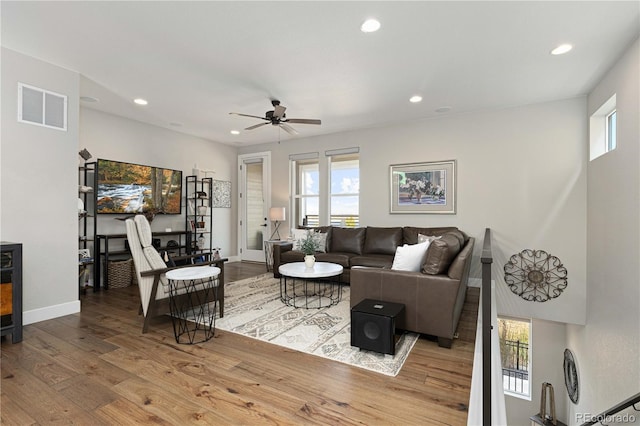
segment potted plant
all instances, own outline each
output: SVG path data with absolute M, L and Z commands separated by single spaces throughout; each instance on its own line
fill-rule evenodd
M 303 239 L 298 241 L 298 246 L 297 248 L 305 254 L 304 260 L 306 268 L 313 268 L 315 261 L 315 257 L 314 255 L 320 248 L 318 240 L 316 239 L 311 231 L 307 231 L 306 237 Z

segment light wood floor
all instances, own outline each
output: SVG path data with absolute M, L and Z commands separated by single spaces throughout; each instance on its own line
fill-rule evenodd
M 137 287 L 89 293 L 81 298 L 82 313 L 25 326 L 23 343 L 11 344 L 10 339 L 3 339 L 1 347 L 1 421 L 2 425 L 62 424 L 100 425 L 105 424 L 269 424 L 466 425 L 479 291 L 470 288 L 459 328 L 459 339 L 454 340 L 452 349 L 439 348 L 436 342 L 420 337 L 398 376 L 390 377 L 222 331 L 208 342 L 192 346 L 175 344 L 170 318 L 161 318 L 152 324 L 149 333 L 141 335 L 142 320 L 138 313 Z M 227 282 L 263 273 L 265 265 L 236 262 L 225 265 Z

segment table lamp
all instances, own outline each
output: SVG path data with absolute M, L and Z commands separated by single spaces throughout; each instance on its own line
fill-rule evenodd
M 271 207 L 269 212 L 269 216 L 270 220 L 275 222 L 275 227 L 274 231 L 271 236 L 270 240 L 280 240 L 280 237 L 278 229 L 280 224 L 279 222 L 286 220 L 285 207 Z M 277 238 L 273 237 L 277 234 Z

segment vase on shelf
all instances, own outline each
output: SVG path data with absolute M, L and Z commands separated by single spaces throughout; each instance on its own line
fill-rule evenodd
M 304 260 L 304 261 L 306 268 L 313 268 L 315 264 L 315 256 L 313 255 L 305 255 Z

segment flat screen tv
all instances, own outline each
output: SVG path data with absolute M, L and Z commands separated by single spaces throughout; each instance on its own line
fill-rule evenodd
M 109 160 L 97 159 L 97 172 L 96 210 L 98 214 L 132 214 L 150 211 L 162 214 L 181 214 L 182 184 L 182 171 Z

